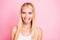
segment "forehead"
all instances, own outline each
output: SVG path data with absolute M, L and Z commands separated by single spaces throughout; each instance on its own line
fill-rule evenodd
M 33 11 L 33 7 L 31 6 L 23 6 L 22 8 L 22 12 L 32 12 Z

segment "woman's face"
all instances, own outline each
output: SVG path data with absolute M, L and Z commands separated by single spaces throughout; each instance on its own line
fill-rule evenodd
M 21 18 L 22 16 L 23 23 L 25 23 L 26 24 L 31 23 L 31 22 L 33 18 L 33 8 L 30 6 L 24 6 L 22 9 Z

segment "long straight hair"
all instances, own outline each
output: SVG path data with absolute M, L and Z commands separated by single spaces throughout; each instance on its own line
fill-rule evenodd
M 19 33 L 22 29 L 23 23 L 21 15 L 22 11 L 22 9 L 24 6 L 29 7 L 27 6 L 31 6 L 33 10 L 33 18 L 31 22 L 32 25 L 31 30 L 31 36 L 34 37 L 34 33 L 35 27 L 35 12 L 33 4 L 29 2 L 24 3 L 21 7 L 20 12 L 20 14 L 19 21 L 17 30 L 14 40 L 17 40 Z

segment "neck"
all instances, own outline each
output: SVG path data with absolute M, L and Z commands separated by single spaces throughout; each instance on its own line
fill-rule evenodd
M 31 24 L 30 23 L 28 24 L 23 24 L 23 28 L 22 26 L 23 29 L 22 30 L 24 34 L 30 34 L 31 32 Z
M 23 28 L 25 28 L 30 29 L 31 27 L 31 23 L 25 24 L 24 22 L 23 24 Z

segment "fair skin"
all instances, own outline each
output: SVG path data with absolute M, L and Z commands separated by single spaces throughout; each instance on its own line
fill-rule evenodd
M 33 18 L 33 10 L 31 6 L 26 7 L 28 6 L 24 6 L 22 9 L 21 18 L 22 16 L 23 24 L 22 31 L 20 33 L 25 36 L 26 36 L 30 35 L 31 29 L 31 22 Z M 42 33 L 40 29 L 38 28 L 36 28 L 36 32 L 38 33 L 38 40 L 42 40 Z M 13 30 L 12 35 L 12 39 L 16 31 L 16 26 Z
M 23 29 L 22 34 L 26 35 L 30 34 L 30 33 L 31 27 L 30 29 L 31 25 L 31 21 L 33 17 L 32 9 L 31 6 L 25 7 L 27 6 L 23 7 L 21 16 L 23 21 Z

